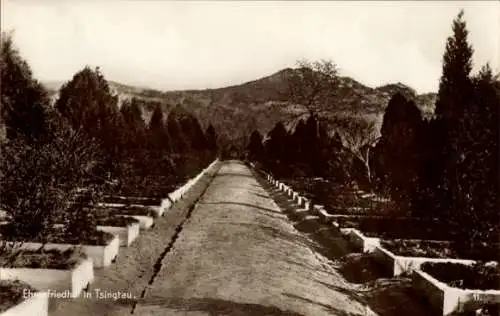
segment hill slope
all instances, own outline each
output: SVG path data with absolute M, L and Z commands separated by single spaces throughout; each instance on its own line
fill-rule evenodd
M 245 140 L 253 130 L 258 130 L 263 134 L 267 133 L 278 121 L 288 121 L 293 114 L 304 110 L 289 103 L 283 96 L 287 86 L 285 78 L 293 69 L 284 69 L 272 75 L 238 85 L 215 89 L 175 91 L 164 92 L 130 86 L 111 81 L 109 83 L 112 90 L 119 95 L 120 100 L 133 97 L 154 101 L 161 101 L 164 105 L 165 111 L 169 112 L 172 107 L 179 104 L 196 115 L 205 129 L 211 122 L 219 133 L 232 140 Z M 333 114 L 341 113 L 346 114 L 354 113 L 361 114 L 368 119 L 376 121 L 380 123 L 386 106 L 392 95 L 397 92 L 401 92 L 414 99 L 424 115 L 428 117 L 433 113 L 436 94 L 432 93 L 417 95 L 413 89 L 401 83 L 389 84 L 375 88 L 368 87 L 349 77 L 340 77 L 337 94 L 339 98 L 327 110 Z M 55 99 L 58 90 L 62 83 L 48 83 L 46 85 Z M 145 108 L 145 115 L 146 120 L 150 116 L 151 108 Z M 290 126 L 294 126 L 293 122 L 289 122 Z

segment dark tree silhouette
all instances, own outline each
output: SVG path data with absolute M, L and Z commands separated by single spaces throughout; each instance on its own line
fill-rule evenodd
M 0 70 L 1 94 L 0 107 L 2 119 L 5 126 L 6 137 L 9 139 L 21 139 L 27 142 L 31 142 L 45 138 L 50 135 L 49 126 L 50 114 L 47 108 L 49 101 L 48 94 L 39 82 L 33 78 L 32 72 L 27 62 L 21 57 L 19 52 L 14 46 L 11 35 L 2 32 L 1 36 L 0 59 Z
M 126 140 L 126 149 L 130 156 L 136 152 L 140 151 L 145 147 L 146 139 L 146 126 L 144 121 L 142 117 L 142 111 L 140 107 L 140 101 L 133 97 L 130 101 L 124 101 L 121 107 L 120 111 L 123 117 L 124 125 L 122 131 Z
M 269 132 L 269 138 L 265 146 L 266 151 L 268 158 L 278 163 L 283 160 L 286 154 L 287 150 L 286 146 L 287 140 L 287 132 L 282 122 L 278 122 L 273 129 Z
M 448 39 L 443 60 L 443 73 L 435 112 L 436 119 L 425 124 L 422 138 L 424 161 L 420 174 L 420 212 L 446 220 L 451 226 L 452 230 L 459 233 L 457 240 L 471 247 L 474 242 L 480 240 L 485 241 L 499 238 L 498 199 L 498 114 L 499 102 L 498 83 L 487 66 L 474 78 L 470 77 L 473 50 L 467 41 L 467 30 L 462 11 L 453 22 L 453 35 Z
M 254 131 L 251 135 L 249 143 L 247 147 L 248 159 L 253 160 L 260 161 L 263 157 L 264 152 L 264 148 L 262 142 L 262 138 L 261 134 L 257 131 Z
M 163 109 L 161 104 L 157 103 L 152 114 L 151 119 L 148 126 L 149 137 L 150 143 L 150 149 L 156 153 L 158 158 L 170 151 L 170 143 L 167 130 L 165 125 Z
M 420 111 L 413 101 L 409 101 L 401 94 L 397 93 L 390 100 L 384 115 L 381 131 L 381 136 L 376 146 L 377 158 L 381 169 L 377 170 L 377 175 L 379 182 L 388 187 L 394 200 L 408 207 L 417 189 L 419 169 L 421 163 L 419 143 L 421 135 L 422 121 L 422 116 Z
M 123 117 L 119 111 L 118 106 L 118 97 L 112 94 L 108 83 L 98 68 L 93 71 L 90 67 L 86 67 L 74 75 L 72 79 L 61 88 L 55 107 L 68 121 L 73 129 L 84 132 L 88 138 L 97 141 L 100 145 L 100 150 L 104 157 L 99 167 L 101 171 L 102 176 L 110 177 L 114 177 L 120 167 L 118 163 L 121 158 L 121 151 L 124 142 L 122 130 L 123 122 Z
M 205 137 L 207 142 L 207 146 L 208 150 L 215 154 L 217 151 L 217 135 L 215 129 L 212 124 L 210 124 L 207 129 L 205 133 Z
M 459 119 L 463 118 L 464 112 L 464 104 L 471 100 L 473 89 L 470 74 L 472 67 L 472 62 L 473 48 L 468 42 L 468 32 L 466 28 L 466 23 L 463 18 L 463 9 L 453 22 L 452 29 L 454 34 L 447 39 L 446 48 L 443 58 L 443 62 L 442 75 L 440 81 L 438 97 L 436 104 L 435 113 L 438 117 L 446 119 Z

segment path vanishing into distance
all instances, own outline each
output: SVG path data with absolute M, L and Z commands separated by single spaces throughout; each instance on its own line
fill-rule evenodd
M 208 316 L 223 315 L 246 316 L 310 316 L 337 315 L 342 316 L 365 315 L 403 315 L 407 316 L 430 315 L 405 294 L 392 292 L 371 300 L 366 288 L 347 280 L 339 271 L 339 263 L 334 259 L 345 253 L 345 244 L 340 236 L 333 235 L 332 230 L 323 228 L 310 215 L 291 215 L 286 206 L 287 201 L 244 164 L 238 161 L 225 161 L 204 177 L 190 191 L 187 196 L 168 211 L 166 215 L 158 220 L 153 229 L 141 233 L 140 237 L 128 248 L 121 248 L 117 263 L 108 268 L 96 270 L 95 281 L 89 290 L 130 292 L 131 299 L 103 299 L 81 297 L 72 301 L 59 300 L 52 308 L 49 315 L 167 315 Z M 326 247 L 319 244 L 318 239 L 328 239 L 331 244 Z

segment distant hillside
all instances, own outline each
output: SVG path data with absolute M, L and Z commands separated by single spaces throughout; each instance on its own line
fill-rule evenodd
M 267 133 L 278 121 L 288 121 L 292 114 L 303 111 L 301 107 L 290 104 L 283 96 L 287 88 L 286 78 L 294 69 L 285 69 L 269 76 L 238 85 L 215 89 L 175 91 L 162 92 L 155 90 L 130 86 L 111 81 L 110 85 L 113 91 L 119 95 L 120 100 L 133 97 L 154 101 L 161 101 L 164 105 L 165 111 L 169 112 L 172 107 L 179 104 L 196 115 L 205 129 L 211 122 L 218 132 L 230 139 L 244 141 L 253 130 L 258 130 L 263 134 Z M 354 113 L 361 114 L 368 119 L 376 121 L 380 123 L 386 106 L 392 95 L 399 92 L 414 99 L 425 117 L 431 116 L 433 112 L 436 94 L 432 93 L 417 95 L 413 89 L 401 83 L 389 84 L 375 88 L 368 87 L 349 77 L 341 77 L 337 92 L 338 100 L 328 107 L 328 111 L 334 114 L 350 115 Z M 55 99 L 58 90 L 62 83 L 50 83 L 46 84 Z M 144 110 L 146 120 L 150 115 L 152 108 L 148 108 Z M 295 122 L 289 122 L 288 126 L 293 126 Z

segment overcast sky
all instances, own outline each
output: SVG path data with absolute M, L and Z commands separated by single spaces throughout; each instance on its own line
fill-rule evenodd
M 69 80 L 75 72 L 87 65 L 100 66 L 106 77 L 111 80 L 165 90 L 195 88 L 203 89 L 241 83 L 271 74 L 285 67 L 294 66 L 297 59 L 331 59 L 340 67 L 341 73 L 370 86 L 376 86 L 391 82 L 404 82 L 420 92 L 436 91 L 441 70 L 441 61 L 447 36 L 451 35 L 451 23 L 461 8 L 465 8 L 465 17 L 475 51 L 474 60 L 477 67 L 489 61 L 495 71 L 499 71 L 500 47 L 500 1 L 441 2 L 433 1 L 407 2 L 347 2 L 333 1 L 311 2 L 261 2 L 220 1 L 216 2 L 122 1 L 105 0 L 99 1 L 52 1 L 2 0 L 2 30 L 15 29 L 14 39 L 22 54 L 30 63 L 35 74 L 41 81 Z

